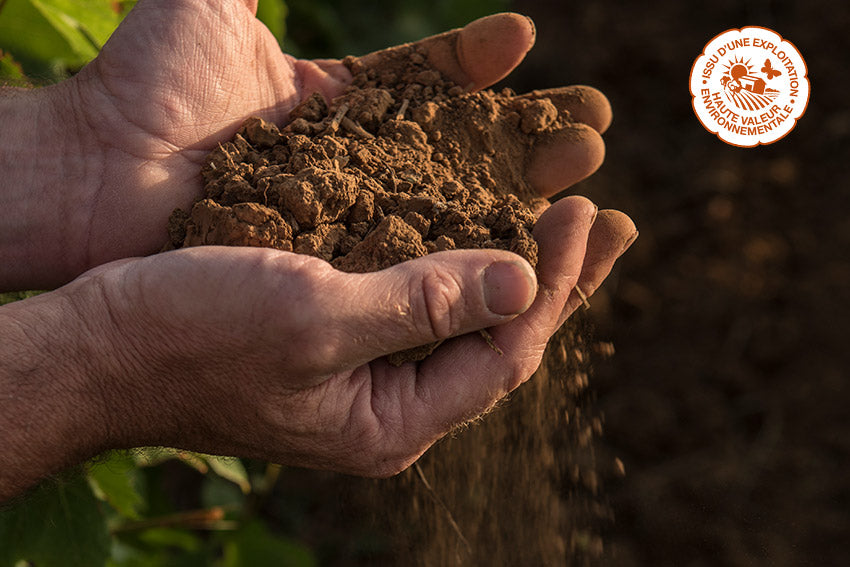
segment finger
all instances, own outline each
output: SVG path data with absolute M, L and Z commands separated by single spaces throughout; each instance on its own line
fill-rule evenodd
M 576 124 L 550 134 L 539 137 L 534 146 L 526 171 L 527 180 L 541 196 L 548 197 L 588 177 L 600 167 L 605 158 L 605 145 L 599 133 L 588 125 Z
M 352 79 L 351 73 L 347 67 L 338 59 L 312 59 L 313 63 L 319 68 L 339 83 L 343 85 L 349 85 Z
M 499 355 L 477 334 L 456 338 L 448 342 L 419 364 L 420 371 L 415 390 L 408 394 L 406 414 L 424 438 L 441 435 L 449 428 L 481 414 L 527 379 L 537 367 L 548 339 L 554 331 L 565 303 L 581 272 L 588 236 L 596 210 L 595 206 L 584 197 L 568 197 L 553 204 L 538 222 L 535 232 L 540 248 L 540 262 L 538 266 L 540 289 L 532 306 L 521 315 L 506 324 L 490 329 L 494 341 L 504 354 Z
M 604 210 L 599 212 L 598 216 L 590 232 L 588 239 L 587 249 L 580 277 L 577 286 L 586 297 L 590 297 L 599 287 L 610 272 L 616 260 L 631 246 L 638 236 L 638 232 L 632 220 L 625 214 L 619 211 L 611 210 Z M 559 321 L 558 327 L 583 303 L 584 298 L 574 289 L 569 298 Z
M 542 90 L 538 90 L 519 96 L 520 99 L 531 99 L 548 98 L 560 112 L 567 112 L 572 120 L 579 123 L 586 124 L 601 134 L 605 132 L 612 122 L 612 110 L 607 97 L 595 88 L 587 86 L 571 86 Z
M 335 272 L 322 296 L 327 298 L 327 321 L 339 322 L 335 328 L 324 329 L 325 341 L 333 351 L 334 367 L 325 371 L 354 367 L 382 356 L 506 322 L 525 311 L 532 302 L 537 288 L 536 276 L 530 265 L 519 256 L 501 250 L 459 250 L 434 254 L 403 263 L 378 272 L 366 274 L 351 274 Z
M 293 64 L 299 78 L 300 96 L 302 100 L 308 98 L 314 93 L 320 93 L 324 99 L 329 101 L 343 93 L 345 88 L 351 83 L 351 73 L 341 62 L 330 60 L 307 60 L 293 59 Z
M 535 42 L 535 30 L 533 22 L 527 17 L 512 13 L 503 13 L 489 16 L 476 20 L 464 27 L 418 41 L 413 45 L 427 53 L 428 62 L 448 79 L 470 91 L 482 89 L 504 78 L 520 63 Z M 371 53 L 359 59 L 367 67 L 379 68 L 384 64 L 397 58 L 408 49 L 409 44 Z

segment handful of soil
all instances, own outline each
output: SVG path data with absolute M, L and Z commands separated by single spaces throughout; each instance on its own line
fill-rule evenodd
M 370 272 L 437 251 L 461 248 L 498 248 L 517 253 L 536 266 L 538 248 L 531 231 L 536 220 L 535 211 L 545 203 L 524 180 L 526 158 L 535 141 L 569 125 L 570 117 L 539 92 L 517 97 L 510 90 L 467 93 L 428 65 L 426 48 L 411 45 L 393 52 L 377 67 L 366 68 L 360 60 L 350 57 L 344 60 L 354 80 L 342 95 L 328 102 L 316 93 L 292 110 L 289 124 L 282 129 L 258 118 L 248 118 L 233 139 L 211 152 L 203 168 L 204 196 L 188 212 L 178 209 L 170 215 L 168 249 L 202 245 L 260 246 L 316 256 L 347 272 Z M 423 359 L 433 348 L 390 358 L 393 363 Z

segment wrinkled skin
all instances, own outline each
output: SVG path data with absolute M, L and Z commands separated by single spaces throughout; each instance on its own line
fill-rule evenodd
M 216 142 L 231 137 L 245 117 L 256 115 L 282 124 L 295 104 L 316 90 L 328 98 L 338 94 L 351 77 L 338 61 L 299 61 L 281 52 L 271 34 L 254 17 L 256 3 L 231 0 L 142 0 L 109 41 L 100 56 L 72 80 L 34 95 L 32 104 L 51 104 L 48 115 L 70 121 L 59 148 L 75 153 L 75 176 L 65 175 L 61 200 L 49 180 L 29 175 L 34 197 L 61 203 L 55 230 L 33 233 L 33 261 L 0 274 L 7 287 L 69 283 L 56 291 L 0 308 L 3 359 L 13 361 L 0 371 L 0 446 L 16 448 L 0 455 L 0 499 L 8 498 L 50 473 L 109 448 L 164 445 L 376 476 L 399 473 L 451 428 L 483 412 L 531 376 L 551 335 L 580 303 L 576 285 L 591 295 L 636 235 L 633 223 L 622 212 L 600 211 L 584 197 L 564 198 L 542 212 L 534 231 L 541 252 L 537 274 L 519 256 L 495 250 L 441 252 L 371 274 L 343 274 L 317 259 L 266 249 L 205 247 L 136 258 L 156 251 L 163 243 L 165 222 L 173 207 L 187 207 L 200 192 L 199 163 Z M 498 15 L 428 40 L 431 63 L 459 84 L 481 89 L 508 74 L 533 44 L 534 27 L 522 16 Z M 537 148 L 528 170 L 529 181 L 547 197 L 595 171 L 605 155 L 600 135 L 611 120 L 605 97 L 590 88 L 556 90 L 554 99 L 584 124 L 579 133 Z M 390 367 L 382 355 L 448 337 L 434 354 L 421 363 Z M 487 327 L 505 355 L 499 356 L 473 331 Z M 386 53 L 366 55 L 370 63 Z

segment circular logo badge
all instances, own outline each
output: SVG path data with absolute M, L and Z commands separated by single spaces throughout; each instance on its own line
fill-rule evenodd
M 808 103 L 810 90 L 805 62 L 795 46 L 770 29 L 759 27 L 726 30 L 712 39 L 694 63 L 690 77 L 690 90 L 695 113 L 705 128 L 725 142 L 737 146 L 748 147 L 775 142 L 789 133 L 804 113 Z

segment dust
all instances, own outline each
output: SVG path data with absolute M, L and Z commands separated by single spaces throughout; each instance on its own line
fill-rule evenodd
M 399 477 L 370 487 L 377 501 L 391 502 L 390 520 L 385 527 L 396 539 L 395 564 L 428 567 L 442 566 L 599 565 L 604 551 L 603 533 L 613 524 L 613 513 L 604 495 L 604 482 L 621 475 L 615 460 L 596 455 L 595 438 L 601 434 L 604 423 L 587 380 L 592 361 L 588 350 L 589 332 L 584 323 L 571 321 L 551 339 L 541 368 L 532 379 L 487 416 L 437 443 L 419 462 L 425 477 L 451 513 L 452 520 L 427 490 L 423 490 L 415 473 L 409 470 Z M 463 537 L 456 533 L 451 520 L 455 522 Z

